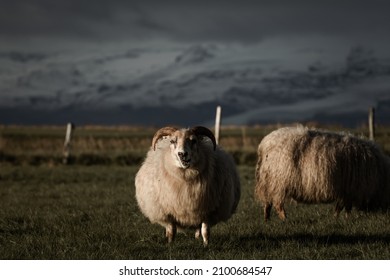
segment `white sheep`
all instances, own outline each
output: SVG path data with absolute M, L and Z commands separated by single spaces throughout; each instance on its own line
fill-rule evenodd
M 164 127 L 156 132 L 152 141 L 152 146 L 148 152 L 146 158 L 137 174 L 135 179 L 136 197 L 141 212 L 153 223 L 157 223 L 165 227 L 166 236 L 169 243 L 174 240 L 177 229 L 192 228 L 196 230 L 194 237 L 198 238 L 202 235 L 204 247 L 209 243 L 210 227 L 221 221 L 227 221 L 236 210 L 240 197 L 240 185 L 239 176 L 233 159 L 217 145 L 213 133 L 205 127 L 198 126 L 188 129 L 180 129 L 172 127 Z
M 373 142 L 344 133 L 334 133 L 326 131 L 314 130 L 300 126 L 298 127 L 285 127 L 272 132 L 263 139 L 258 147 L 258 159 L 255 175 L 256 179 L 255 196 L 264 205 L 264 217 L 266 221 L 270 218 L 270 212 L 273 205 L 282 221 L 285 217 L 284 204 L 287 198 L 306 203 L 336 202 L 336 216 L 345 208 L 348 214 L 353 207 L 364 210 L 369 210 L 388 207 L 390 199 L 390 161 Z

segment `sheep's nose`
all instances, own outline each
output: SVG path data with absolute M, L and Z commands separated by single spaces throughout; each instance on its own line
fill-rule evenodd
M 183 158 L 187 157 L 188 153 L 186 152 L 178 152 L 178 156 L 181 158 Z

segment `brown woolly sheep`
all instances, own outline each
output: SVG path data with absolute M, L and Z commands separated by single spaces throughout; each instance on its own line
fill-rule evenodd
M 175 237 L 177 229 L 186 228 L 196 228 L 195 238 L 202 236 L 204 246 L 208 245 L 211 226 L 219 222 L 228 220 L 235 211 L 240 198 L 240 185 L 239 176 L 232 158 L 217 145 L 213 134 L 208 128 L 198 126 L 190 129 L 179 129 L 171 127 L 164 127 L 157 131 L 153 138 L 152 146 L 135 179 L 136 197 L 140 210 L 152 223 L 157 223 L 165 227 L 168 242 L 172 242 Z
M 349 134 L 309 129 L 302 126 L 281 128 L 264 137 L 258 147 L 258 160 L 255 173 L 256 180 L 255 197 L 263 203 L 265 221 L 269 220 L 272 206 L 274 206 L 279 216 L 283 221 L 286 217 L 284 207 L 285 199 L 293 199 L 298 202 L 309 203 L 321 203 L 336 202 L 335 210 L 337 216 L 344 208 L 347 214 L 355 207 L 362 210 L 368 210 L 388 207 L 390 199 L 390 161 L 373 142 L 355 137 Z

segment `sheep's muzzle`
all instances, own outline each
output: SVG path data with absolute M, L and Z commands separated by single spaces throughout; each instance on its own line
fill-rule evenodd
M 178 155 L 178 157 L 180 161 L 183 168 L 187 168 L 190 167 L 191 162 L 191 158 L 188 158 L 188 153 L 186 152 L 179 152 Z

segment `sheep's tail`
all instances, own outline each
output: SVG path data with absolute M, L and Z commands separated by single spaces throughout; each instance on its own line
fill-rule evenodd
M 258 152 L 258 158 L 255 171 L 255 178 L 256 182 L 259 182 L 260 178 L 260 169 L 262 162 L 262 154 L 260 149 Z
M 262 162 L 262 153 L 260 149 L 258 151 L 258 158 L 255 170 L 255 185 L 254 192 L 255 198 L 260 199 L 260 191 L 259 187 L 260 181 L 260 170 Z

